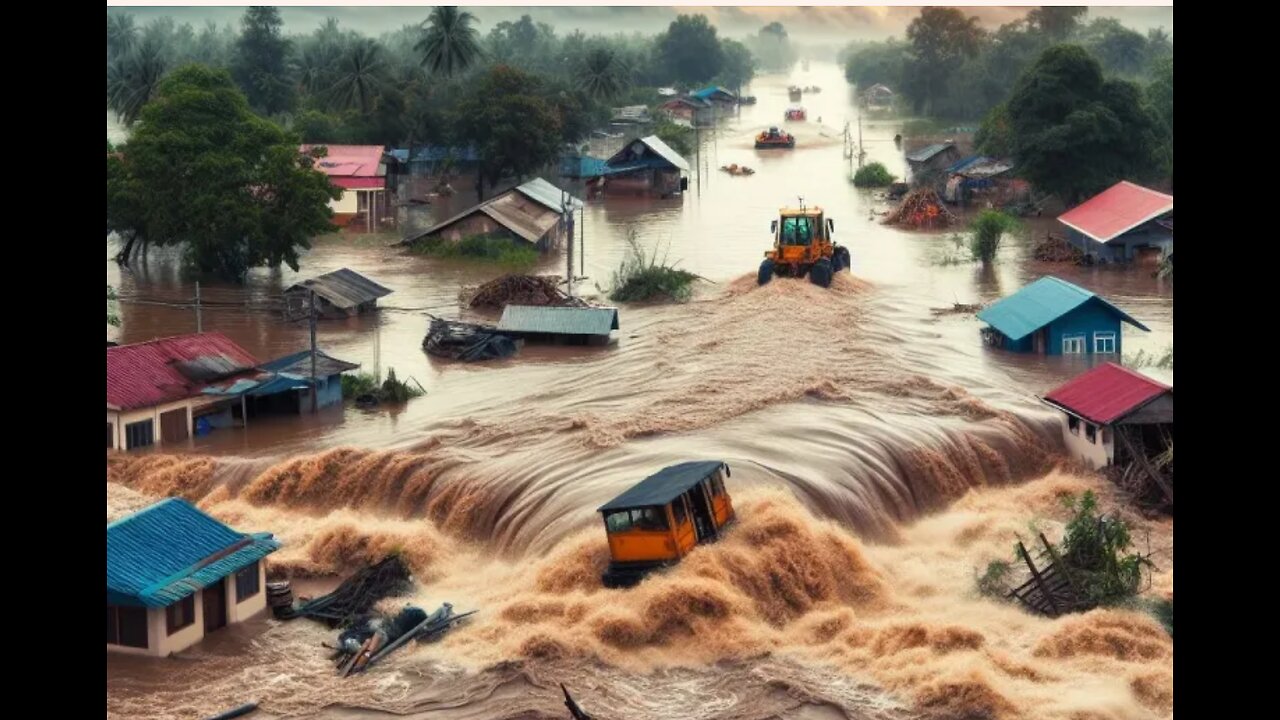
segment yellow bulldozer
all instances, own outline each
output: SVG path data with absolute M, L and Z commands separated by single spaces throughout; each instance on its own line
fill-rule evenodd
M 834 243 L 831 238 L 834 228 L 833 220 L 825 217 L 821 207 L 805 207 L 802 199 L 799 208 L 782 208 L 779 213 L 780 217 L 771 223 L 771 231 L 774 235 L 774 247 L 766 252 L 758 272 L 758 285 L 765 285 L 776 275 L 787 277 L 802 277 L 807 274 L 811 282 L 825 288 L 830 286 L 835 273 L 850 269 L 851 259 L 849 250 Z

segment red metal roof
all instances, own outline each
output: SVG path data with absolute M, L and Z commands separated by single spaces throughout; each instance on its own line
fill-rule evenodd
M 109 407 L 125 410 L 148 407 L 196 396 L 215 379 L 191 379 L 178 370 L 177 363 L 199 363 L 215 372 L 219 369 L 233 372 L 250 370 L 260 363 L 254 356 L 221 333 L 212 332 L 159 339 L 147 342 L 107 348 L 107 403 Z M 232 373 L 224 372 L 223 377 Z
M 312 144 L 300 146 L 304 154 L 317 147 L 327 147 L 327 156 L 317 159 L 316 168 L 332 177 L 382 177 L 385 173 L 378 172 L 384 152 L 383 146 L 371 145 L 335 145 Z
M 1110 424 L 1166 392 L 1171 392 L 1172 388 L 1134 371 L 1109 362 L 1091 369 L 1055 389 L 1045 396 L 1044 400 L 1098 424 Z
M 1157 218 L 1173 210 L 1173 197 L 1126 181 L 1122 181 L 1060 216 L 1058 221 L 1100 242 L 1106 242 L 1144 223 Z
M 357 189 L 382 188 L 386 185 L 384 178 L 378 177 L 331 177 L 331 183 L 336 186 L 345 189 Z

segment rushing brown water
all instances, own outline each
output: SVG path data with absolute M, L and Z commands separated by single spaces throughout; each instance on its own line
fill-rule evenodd
M 201 285 L 206 302 L 260 304 L 299 278 L 348 266 L 395 290 L 381 316 L 320 325 L 320 346 L 339 357 L 413 376 L 430 392 L 395 413 L 336 409 L 313 417 L 252 421 L 249 433 L 218 431 L 194 441 L 191 454 L 108 457 L 108 516 L 118 515 L 161 495 L 184 495 L 240 528 L 275 531 L 285 542 L 274 567 L 295 577 L 328 576 L 400 548 L 414 565 L 424 606 L 447 600 L 482 613 L 439 645 L 404 652 L 383 670 L 348 682 L 335 679 L 318 643 L 330 634 L 304 621 L 243 627 L 188 652 L 192 670 L 176 678 L 162 661 L 109 659 L 108 706 L 112 717 L 198 718 L 254 698 L 279 717 L 565 717 L 556 683 L 566 682 L 589 711 L 604 717 L 895 718 L 914 716 L 1145 718 L 1172 715 L 1172 643 L 1142 614 L 1107 611 L 1051 622 L 976 597 L 973 573 L 1007 551 L 1029 522 L 1059 527 L 1061 494 L 1104 485 L 1051 470 L 1058 445 L 1056 420 L 1033 397 L 1082 368 L 1070 361 L 1002 354 L 981 347 L 973 317 L 931 315 L 929 308 L 995 299 L 1048 272 L 1103 293 L 1153 329 L 1150 334 L 1125 330 L 1124 351 L 1159 351 L 1172 344 L 1172 290 L 1145 273 L 1041 265 L 1028 260 L 1025 241 L 1011 243 L 991 270 L 939 262 L 956 249 L 948 233 L 916 234 L 882 226 L 870 214 L 883 203 L 850 185 L 840 142 L 844 120 L 857 120 L 838 67 L 814 63 L 812 73 L 760 78 L 749 91 L 761 100 L 703 142 L 702 172 L 683 199 L 594 201 L 586 213 L 587 273 L 603 287 L 623 255 L 629 230 L 708 280 L 688 305 L 622 308 L 617 343 L 607 349 L 527 348 L 517 358 L 479 367 L 438 362 L 422 354 L 423 310 L 456 316 L 458 291 L 498 272 L 405 255 L 379 237 L 325 239 L 303 259 L 303 272 L 256 271 L 244 287 Z M 693 456 L 728 460 L 742 523 L 728 538 L 632 591 L 603 591 L 598 579 L 607 555 L 594 508 L 654 469 Z M 800 280 L 755 287 L 754 274 L 777 208 L 798 198 L 825 208 L 853 255 L 853 272 L 826 291 Z M 203 321 L 265 359 L 305 348 L 308 330 L 265 311 L 206 309 Z M 186 301 L 195 289 L 177 277 L 175 258 L 156 255 L 123 271 L 108 261 L 108 279 L 126 297 Z M 750 137 L 780 120 L 790 82 L 827 88 L 804 99 L 811 119 L 795 151 L 754 151 Z M 121 340 L 129 342 L 195 330 L 192 310 L 124 303 Z M 892 141 L 900 123 L 863 123 L 867 152 L 900 175 L 905 162 Z M 1172 525 L 1137 519 L 1162 555 L 1155 593 L 1172 593 Z M 714 169 L 732 163 L 754 167 L 754 176 L 733 178 Z M 463 194 L 435 211 L 445 214 L 473 200 Z M 552 256 L 542 269 L 562 271 L 564 258 Z

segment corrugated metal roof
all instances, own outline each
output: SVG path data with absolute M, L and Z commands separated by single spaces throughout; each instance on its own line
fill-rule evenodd
M 1117 364 L 1108 362 L 1100 365 L 1082 374 L 1053 390 L 1044 397 L 1045 401 L 1098 424 L 1111 424 L 1166 393 L 1172 393 L 1172 387 Z
M 728 467 L 722 460 L 714 461 L 691 461 L 667 467 L 641 481 L 599 508 L 598 511 L 605 512 L 610 510 L 665 505 L 673 500 L 722 467 Z
M 474 147 L 416 146 L 413 150 L 412 162 L 438 162 L 450 158 L 457 162 L 478 162 L 480 158 L 478 150 Z M 395 148 L 388 153 L 401 162 L 410 162 L 409 148 Z
M 209 516 L 181 498 L 169 498 L 106 526 L 107 604 L 153 607 L 165 607 L 253 563 L 278 549 L 280 545 L 270 533 L 248 534 L 238 532 Z
M 575 178 L 595 177 L 604 174 L 607 165 L 605 160 L 588 156 L 568 156 L 561 158 L 560 175 L 564 177 Z
M 173 337 L 107 348 L 107 407 L 124 410 L 150 407 L 199 395 L 203 386 L 211 379 L 241 371 L 251 371 L 258 363 L 257 359 L 221 333 L 213 332 Z M 195 377 L 182 374 L 184 369 Z
M 307 378 L 311 376 L 311 354 L 309 350 L 305 350 L 269 361 L 261 365 L 259 369 L 285 374 L 290 374 Z M 321 378 L 339 374 L 358 368 L 361 365 L 337 359 L 320 351 L 316 351 L 316 376 Z
M 347 268 L 344 268 L 298 283 L 288 288 L 286 294 L 305 291 L 309 289 L 335 306 L 344 309 L 350 309 L 369 301 L 391 294 L 393 291 Z
M 955 147 L 953 143 L 938 143 L 927 146 L 906 155 L 907 162 L 925 162 L 933 157 L 949 148 Z
M 705 100 L 718 96 L 725 96 L 731 100 L 736 97 L 731 91 L 719 86 L 711 86 L 690 94 L 694 97 Z
M 507 305 L 497 327 L 499 331 L 523 333 L 540 333 L 570 335 L 609 335 L 610 331 L 619 329 L 617 308 L 547 307 L 515 305 Z
M 1094 293 L 1068 282 L 1052 276 L 1045 276 L 1024 287 L 1017 292 L 996 302 L 978 313 L 977 317 L 1012 340 L 1018 340 L 1039 329 L 1088 302 L 1095 299 L 1127 322 L 1143 330 L 1149 329 L 1117 307 Z
M 1058 221 L 1099 242 L 1105 243 L 1145 223 L 1173 211 L 1173 197 L 1126 181 L 1122 181 L 1060 216 Z
M 537 178 L 459 213 L 403 241 L 402 244 L 409 244 L 435 233 L 479 212 L 483 213 L 527 241 L 537 243 L 561 218 L 560 189 L 541 178 Z M 573 197 L 570 201 L 575 209 L 582 207 L 581 201 Z
M 699 97 L 689 96 L 680 96 L 666 101 L 659 107 L 664 108 L 668 108 L 669 106 L 682 105 L 700 109 L 707 108 L 712 105 L 709 101 Z
M 613 108 L 611 122 L 616 123 L 640 123 L 647 122 L 651 119 L 646 105 L 636 105 L 634 106 L 629 106 Z
M 385 188 L 386 184 L 385 178 L 377 177 L 372 178 L 364 177 L 333 177 L 330 182 L 336 186 L 345 189 L 368 189 Z
M 612 157 L 607 163 L 611 168 L 620 164 L 629 164 L 635 161 L 630 158 L 633 153 L 629 152 L 635 143 L 641 143 L 650 150 L 667 165 L 671 165 L 684 171 L 689 171 L 690 167 L 686 160 L 678 153 L 654 134 L 637 140 L 630 143 Z

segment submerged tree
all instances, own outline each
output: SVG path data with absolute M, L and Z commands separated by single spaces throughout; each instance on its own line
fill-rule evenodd
M 118 297 L 113 287 L 107 284 L 106 289 L 107 310 L 106 311 L 106 325 L 114 327 L 120 327 L 121 321 L 116 311 L 116 303 Z
M 182 247 L 185 268 L 239 281 L 250 267 L 287 265 L 297 270 L 299 249 L 310 247 L 310 237 L 331 230 L 329 202 L 340 195 L 325 176 L 312 168 L 313 159 L 298 153 L 298 139 L 270 121 L 256 116 L 226 71 L 191 65 L 176 70 L 161 83 L 156 98 L 143 109 L 137 128 L 120 154 L 108 156 L 108 231 L 118 231 L 127 243 L 121 258 L 127 261 L 135 243 Z
M 1120 180 L 1145 177 L 1155 171 L 1156 120 L 1136 85 L 1122 80 L 1104 80 L 1099 63 L 1079 46 L 1063 45 L 1050 48 L 1021 76 L 1006 105 L 1009 131 L 1009 145 L 1022 175 L 1040 189 L 1057 194 L 1071 204 Z
M 1008 233 L 1014 232 L 1019 226 L 1015 218 L 995 210 L 984 210 L 970 223 L 970 229 L 973 234 L 970 246 L 972 255 L 975 260 L 980 260 L 985 264 L 990 264 L 994 259 L 999 249 L 1003 236 Z
M 269 115 L 289 109 L 293 102 L 293 89 L 288 74 L 287 60 L 290 42 L 284 38 L 282 32 L 283 23 L 275 7 L 249 7 L 242 19 L 242 32 L 237 42 L 237 54 L 232 67 L 232 74 L 254 109 Z
M 434 7 L 429 16 L 423 36 L 415 48 L 422 56 L 422 64 L 432 73 L 438 73 L 450 77 L 467 69 L 477 61 L 481 53 L 477 32 L 472 26 L 476 18 L 470 13 L 451 6 Z

